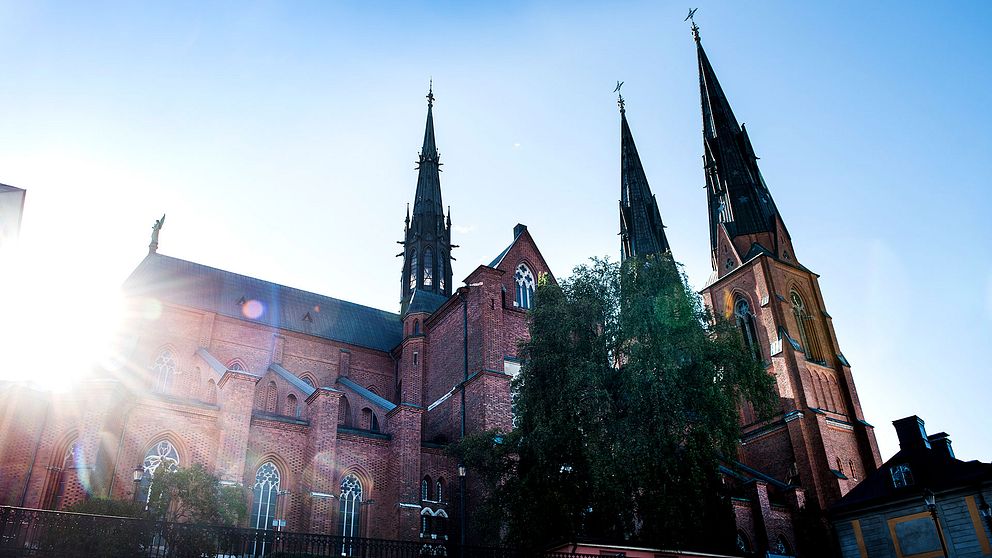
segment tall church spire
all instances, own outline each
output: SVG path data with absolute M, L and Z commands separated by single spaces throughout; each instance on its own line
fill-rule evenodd
M 450 218 L 446 221 L 443 209 L 440 185 L 440 162 L 435 140 L 433 112 L 434 98 L 432 84 L 427 96 L 428 110 L 423 145 L 417 162 L 418 176 L 412 215 L 408 214 L 404 240 L 400 242 L 405 248 L 400 255 L 404 256 L 401 290 L 401 305 L 405 311 L 414 292 L 419 290 L 449 297 L 451 292 L 450 239 Z
M 657 201 L 652 193 L 641 162 L 626 118 L 624 101 L 621 95 L 618 100 L 621 117 L 621 185 L 620 218 L 622 259 L 634 256 L 642 257 L 653 254 L 660 254 L 670 251 Z
M 693 34 L 697 47 L 703 125 L 704 161 L 709 211 L 711 246 L 714 270 L 723 270 L 718 263 L 718 241 L 720 226 L 724 227 L 742 257 L 755 245 L 777 254 L 780 239 L 778 233 L 780 221 L 775 204 L 761 176 L 753 149 L 745 128 L 739 125 L 721 86 L 701 44 L 698 27 L 693 24 Z

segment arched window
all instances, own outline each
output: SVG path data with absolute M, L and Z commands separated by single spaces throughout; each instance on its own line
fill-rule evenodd
M 255 483 L 253 487 L 253 500 L 249 527 L 255 529 L 271 529 L 277 512 L 277 501 L 280 485 L 280 472 L 274 463 L 266 462 L 258 468 L 255 478 Z
M 746 555 L 752 552 L 750 543 L 748 538 L 743 531 L 738 530 L 737 533 L 736 544 L 737 548 L 741 553 Z
M 341 525 L 341 535 L 345 537 L 360 537 L 360 508 L 363 497 L 363 491 L 359 479 L 353 474 L 349 474 L 341 481 L 340 505 L 339 509 Z M 342 549 L 342 555 L 350 555 L 350 545 L 346 542 Z
M 794 314 L 798 327 L 802 345 L 808 360 L 815 362 L 823 362 L 822 354 L 812 319 L 801 296 L 794 289 L 790 295 Z
M 155 474 L 159 469 L 173 471 L 177 469 L 179 465 L 179 456 L 178 452 L 171 442 L 167 440 L 162 440 L 152 446 L 146 454 L 142 464 L 144 470 L 144 474 L 139 489 L 139 495 L 140 501 L 148 502 L 153 478 Z
M 284 411 L 286 414 L 294 417 L 299 418 L 301 414 L 300 408 L 298 404 L 297 397 L 293 394 L 289 394 L 286 399 L 286 403 Z
M 782 535 L 778 535 L 776 539 L 771 543 L 769 548 L 770 552 L 774 554 L 785 555 L 791 555 L 790 547 L 787 542 Z
M 373 412 L 372 414 L 370 426 L 370 430 L 374 432 L 379 432 L 380 430 L 379 421 L 378 423 L 377 415 Z
M 529 309 L 532 307 L 535 284 L 534 276 L 526 265 L 522 263 L 517 266 L 514 277 L 516 284 L 516 298 L 517 306 L 522 309 Z
M 410 252 L 410 273 L 409 286 L 410 292 L 417 288 L 417 283 L 419 270 L 417 252 L 415 249 Z
M 361 428 L 367 430 L 378 432 L 379 430 L 379 425 L 377 417 L 373 411 L 370 408 L 366 407 L 361 410 Z
M 424 250 L 423 277 L 423 287 L 429 287 L 433 285 L 433 250 L 429 247 Z
M 422 332 L 421 331 L 420 323 L 418 319 L 415 319 L 413 323 L 413 335 L 418 335 Z
M 737 323 L 741 330 L 744 341 L 747 348 L 757 361 L 761 361 L 761 353 L 754 316 L 750 308 L 748 300 L 743 297 L 738 297 L 734 307 Z
M 266 413 L 274 414 L 276 413 L 277 397 L 277 387 L 274 381 L 270 381 L 267 386 L 265 396 L 265 405 L 264 409 Z
M 75 467 L 78 451 L 78 441 L 74 439 L 65 447 L 64 452 L 59 452 L 57 460 L 53 460 L 53 464 L 50 467 L 52 477 L 49 483 L 49 487 L 48 492 L 44 498 L 42 505 L 43 509 L 59 510 L 62 506 L 63 498 L 65 493 L 67 470 Z
M 435 485 L 435 500 L 440 503 L 443 502 L 443 478 L 438 478 Z
M 239 360 L 235 359 L 227 367 L 229 370 L 236 371 L 246 372 L 247 370 L 244 364 Z
M 342 426 L 348 427 L 352 426 L 350 406 L 349 402 L 346 396 L 341 396 L 339 403 L 339 411 L 338 424 Z
M 429 476 L 425 476 L 422 481 L 421 486 L 421 499 L 424 501 L 430 501 L 431 478 Z
M 438 281 L 439 291 L 443 292 L 445 289 L 446 281 L 445 264 L 444 253 L 439 251 L 438 265 L 437 263 L 438 271 L 437 270 L 438 275 L 437 279 Z
M 178 362 L 174 353 L 168 349 L 163 349 L 158 355 L 152 366 L 152 370 L 154 373 L 154 379 L 153 390 L 161 392 L 167 392 L 171 384 L 172 378 L 178 367 Z
M 204 396 L 205 402 L 212 404 L 217 404 L 217 387 L 215 382 L 212 378 L 207 383 L 205 397 Z
M 316 388 L 316 384 L 315 382 L 310 376 L 304 375 L 301 379 L 312 388 Z

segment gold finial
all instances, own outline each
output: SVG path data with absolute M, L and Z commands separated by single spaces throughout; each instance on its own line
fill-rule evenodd
M 698 8 L 694 8 L 689 10 L 688 14 L 684 21 L 691 21 L 691 29 L 693 37 L 697 43 L 700 39 L 699 32 L 699 27 L 695 24 L 694 19 L 694 15 Z
M 432 78 L 431 76 L 429 83 L 429 92 L 427 96 L 427 98 L 429 102 L 429 106 L 433 107 L 433 103 L 435 98 L 432 91 Z
M 623 81 L 618 81 L 614 92 L 618 94 L 618 104 L 621 114 L 625 113 L 625 102 L 621 94 L 619 94 L 621 88 L 624 83 Z

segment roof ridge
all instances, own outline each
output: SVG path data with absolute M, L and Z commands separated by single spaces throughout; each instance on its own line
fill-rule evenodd
M 198 266 L 206 269 L 237 276 L 243 278 L 266 283 L 288 290 L 328 298 L 344 304 L 376 311 L 399 318 L 399 314 L 378 308 L 354 302 L 328 295 L 302 289 L 286 285 L 272 281 L 235 272 L 181 258 L 174 257 L 159 253 L 154 253 L 146 256 L 139 265 L 151 258 L 165 258 Z M 129 281 L 137 270 L 137 267 L 125 282 Z

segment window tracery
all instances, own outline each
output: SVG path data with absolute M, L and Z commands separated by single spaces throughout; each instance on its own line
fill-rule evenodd
M 804 301 L 797 291 L 792 290 L 790 295 L 793 311 L 797 324 L 803 349 L 808 360 L 820 363 L 823 359 L 813 320 L 808 311 Z
M 736 300 L 734 309 L 737 322 L 740 328 L 747 348 L 757 361 L 761 361 L 761 353 L 756 324 L 748 300 L 741 295 Z
M 146 454 L 142 464 L 144 471 L 141 482 L 139 486 L 140 501 L 148 502 L 154 475 L 160 469 L 170 471 L 174 471 L 178 469 L 180 457 L 177 450 L 171 442 L 167 440 L 162 440 L 152 446 Z
M 360 507 L 363 497 L 363 491 L 361 483 L 355 474 L 349 474 L 342 479 L 340 486 L 341 490 L 339 499 L 340 503 L 339 508 L 341 524 L 341 535 L 348 538 L 360 536 Z M 350 545 L 346 540 L 342 547 L 342 555 L 350 555 Z
M 526 264 L 522 263 L 517 266 L 514 276 L 516 284 L 516 298 L 517 306 L 522 309 L 530 309 L 532 306 L 535 287 L 535 280 L 533 274 Z
M 257 470 L 253 490 L 253 500 L 251 512 L 250 526 L 255 529 L 272 529 L 274 519 L 276 519 L 277 505 L 280 483 L 280 473 L 275 464 L 270 461 L 260 466 Z
M 154 391 L 167 392 L 171 384 L 172 378 L 178 367 L 178 361 L 174 353 L 169 349 L 163 349 L 157 356 L 152 366 L 152 370 L 154 373 L 154 385 Z

